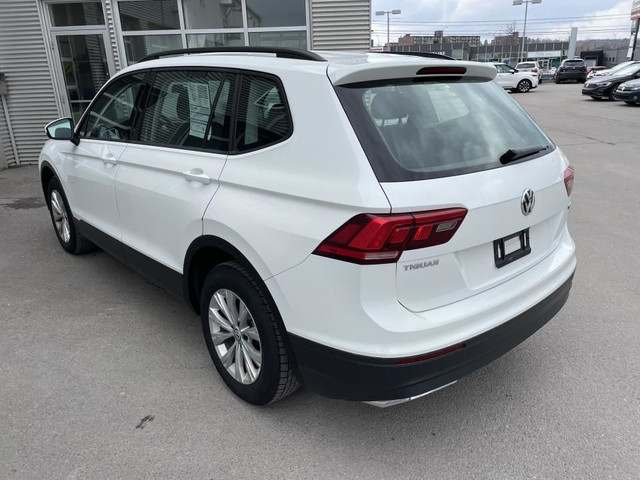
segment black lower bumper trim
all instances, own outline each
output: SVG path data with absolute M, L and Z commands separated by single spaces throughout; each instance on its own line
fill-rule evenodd
M 518 316 L 485 333 L 464 341 L 465 347 L 435 358 L 408 365 L 398 365 L 398 359 L 370 357 L 353 354 L 322 345 L 290 333 L 291 342 L 297 361 L 297 368 L 307 389 L 331 398 L 360 401 L 391 400 L 412 397 L 450 383 L 484 366 L 506 353 L 525 340 L 550 320 L 560 310 L 567 300 L 572 284 L 573 275 L 558 289 L 542 301 Z

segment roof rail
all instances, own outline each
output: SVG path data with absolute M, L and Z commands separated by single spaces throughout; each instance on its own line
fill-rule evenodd
M 210 53 L 268 53 L 275 54 L 276 57 L 314 61 L 325 61 L 327 60 L 315 53 L 305 50 L 292 48 L 259 46 L 247 47 L 243 45 L 238 47 L 204 47 L 180 49 L 164 51 L 151 54 L 144 57 L 138 62 L 143 62 L 158 59 L 162 57 L 187 54 Z
M 402 55 L 419 56 L 417 57 L 431 58 L 449 60 L 455 60 L 455 58 L 442 54 L 430 52 L 423 52 L 401 51 L 386 51 L 379 53 L 393 54 Z

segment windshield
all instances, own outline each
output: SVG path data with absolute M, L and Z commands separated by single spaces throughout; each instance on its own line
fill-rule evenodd
M 458 80 L 426 81 L 422 79 L 406 79 L 338 86 L 336 90 L 341 101 L 379 181 L 384 182 L 409 181 L 457 175 L 502 167 L 500 157 L 511 149 L 522 149 L 541 146 L 547 148 L 541 155 L 549 152 L 553 144 L 524 111 L 496 82 L 483 80 Z
M 618 72 L 618 71 L 623 69 L 631 65 L 634 65 L 635 62 L 631 61 L 627 62 L 624 62 L 611 68 L 610 71 L 612 73 Z
M 639 71 L 640 71 L 640 64 L 631 64 L 615 72 L 614 71 L 615 75 L 620 76 L 628 76 L 633 75 Z

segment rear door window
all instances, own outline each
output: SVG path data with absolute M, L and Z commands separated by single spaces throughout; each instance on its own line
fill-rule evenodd
M 237 151 L 244 152 L 261 148 L 283 141 L 292 134 L 292 122 L 284 94 L 279 82 L 275 78 L 255 75 L 245 75 L 243 79 L 240 94 L 236 132 L 237 146 Z
M 161 71 L 156 74 L 146 105 L 141 115 L 140 134 L 138 140 L 145 143 L 164 146 L 201 149 L 206 148 L 214 151 L 227 152 L 229 145 L 231 118 L 231 103 L 230 99 L 236 75 L 223 72 L 197 71 L 181 70 L 183 71 Z
M 341 101 L 379 181 L 387 182 L 420 180 L 463 174 L 502 167 L 500 157 L 511 149 L 543 147 L 546 154 L 553 148 L 553 144 L 519 105 L 494 82 L 482 80 L 466 80 L 427 81 L 410 79 L 338 86 L 336 90 Z

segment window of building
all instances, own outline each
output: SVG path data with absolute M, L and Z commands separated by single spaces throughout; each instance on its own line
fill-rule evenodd
M 134 111 L 139 101 L 138 97 L 144 82 L 144 74 L 134 74 L 117 79 L 99 96 L 89 111 L 80 130 L 83 137 L 96 138 L 108 140 L 127 140 L 131 138 L 132 123 Z
M 138 35 L 134 36 L 124 36 L 124 45 L 127 58 L 130 64 L 138 61 L 150 54 L 170 50 L 183 48 L 182 40 L 180 35 Z
M 234 46 L 243 46 L 245 45 L 243 33 L 211 33 L 207 34 L 199 34 L 187 35 L 187 44 L 188 48 L 205 47 Z
M 57 3 L 49 4 L 51 22 L 53 26 L 59 27 L 74 26 L 97 25 L 104 25 L 104 15 L 101 2 L 85 2 L 79 3 L 75 2 L 73 3 Z
M 298 0 L 280 0 L 276 1 L 270 0 L 246 0 L 247 21 L 249 28 L 258 27 L 275 27 L 306 26 L 306 19 L 305 2 Z
M 243 28 L 242 13 L 242 5 L 240 0 L 208 0 L 204 2 L 201 0 L 182 0 L 185 23 L 185 28 L 190 29 L 234 28 Z
M 235 75 L 215 72 L 177 71 L 175 72 L 157 72 L 146 106 L 141 114 L 141 121 L 139 141 L 155 145 L 198 148 L 209 148 L 215 151 L 228 151 L 231 116 L 231 94 Z
M 155 30 L 180 29 L 179 17 L 177 7 L 175 0 L 145 0 L 143 1 L 121 1 L 118 3 L 121 26 L 123 31 L 136 31 Z
M 253 32 L 249 33 L 249 44 L 253 46 L 279 46 L 293 48 L 298 48 L 307 49 L 306 32 L 283 31 L 281 32 Z
M 245 76 L 242 83 L 236 131 L 237 149 L 241 152 L 265 147 L 281 141 L 289 137 L 292 131 L 291 119 L 285 103 L 283 92 L 277 82 L 271 78 L 260 76 Z
M 120 25 L 121 41 L 125 48 L 126 60 L 130 65 L 149 54 L 172 49 L 202 47 L 255 45 L 260 46 L 279 46 L 299 48 L 307 48 L 309 32 L 307 21 L 307 0 L 203 0 L 120 0 L 116 3 Z

